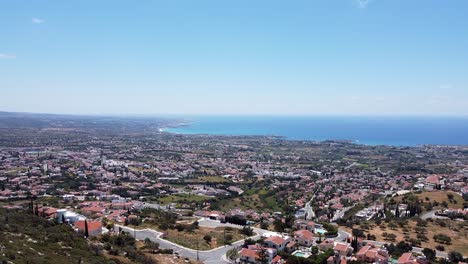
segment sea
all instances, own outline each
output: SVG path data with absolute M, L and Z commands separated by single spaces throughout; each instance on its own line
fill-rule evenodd
M 308 140 L 313 141 L 336 140 L 347 140 L 358 144 L 375 145 L 408 146 L 424 145 L 428 144 L 437 145 L 468 145 L 468 117 L 377 117 L 365 116 L 361 117 L 353 116 L 192 116 L 184 117 L 180 126 L 162 130 L 170 133 L 187 134 L 230 135 L 252 135 L 279 136 L 291 140 Z

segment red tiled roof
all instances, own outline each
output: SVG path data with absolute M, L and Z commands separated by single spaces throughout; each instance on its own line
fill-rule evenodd
M 87 223 L 88 227 L 88 231 L 91 232 L 97 229 L 101 229 L 102 227 L 102 223 L 98 221 L 88 221 Z M 81 231 L 85 231 L 85 222 L 84 220 L 80 220 L 75 223 L 75 227 L 76 227 Z
M 312 240 L 314 236 L 315 235 L 311 232 L 307 230 L 299 230 L 295 232 L 295 236 L 298 237 L 304 238 L 304 239 L 308 240 Z
M 272 236 L 268 238 L 264 241 L 269 241 L 275 243 L 273 244 L 279 245 L 283 244 L 285 241 L 282 237 L 276 236 Z
M 240 251 L 240 255 L 244 257 L 255 259 L 257 259 L 259 256 L 257 252 L 256 251 L 245 248 L 244 248 Z
M 95 212 L 95 213 L 104 211 L 106 209 L 103 207 L 95 206 L 91 206 L 89 207 L 85 207 L 80 210 L 90 212 Z
M 411 252 L 406 252 L 408 253 L 403 253 L 398 260 L 398 263 L 404 263 L 411 262 L 413 261 L 413 257 Z
M 277 263 L 278 261 L 278 264 L 281 260 L 282 259 L 281 256 L 277 255 L 278 256 L 275 256 L 272 260 L 273 263 Z
M 347 251 L 348 249 L 348 245 L 346 244 L 340 243 L 336 243 L 336 245 L 334 247 L 335 250 L 340 251 Z
M 358 256 L 361 255 L 365 255 L 367 252 L 371 247 L 369 246 L 365 246 L 361 248 L 357 254 Z

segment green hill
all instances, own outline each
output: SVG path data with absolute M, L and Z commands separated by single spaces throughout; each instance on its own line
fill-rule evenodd
M 98 256 L 91 251 L 86 240 L 78 234 L 68 225 L 60 225 L 53 222 L 31 214 L 26 213 L 24 210 L 9 210 L 0 208 L 0 263 L 13 263 L 17 264 L 21 263 L 36 264 L 45 263 L 49 264 L 78 263 L 86 264 L 101 263 L 113 263 L 100 256 Z

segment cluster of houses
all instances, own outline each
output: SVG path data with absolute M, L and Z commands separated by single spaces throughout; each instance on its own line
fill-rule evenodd
M 351 238 L 347 237 L 344 241 L 339 241 L 333 238 L 328 238 L 322 239 L 320 234 L 315 231 L 322 229 L 321 225 L 317 224 L 312 221 L 302 220 L 295 220 L 295 230 L 291 236 L 274 232 L 264 233 L 261 237 L 263 242 L 252 245 L 242 248 L 239 252 L 240 256 L 239 261 L 242 263 L 260 263 L 281 264 L 286 262 L 277 252 L 285 252 L 297 257 L 307 258 L 314 254 L 333 251 L 332 255 L 328 257 L 327 264 L 345 264 L 351 261 L 358 261 L 366 263 L 385 264 L 389 263 L 404 264 L 426 264 L 428 263 L 424 256 L 415 256 L 412 252 L 405 253 L 397 260 L 392 260 L 388 252 L 384 246 L 379 246 L 372 243 L 365 243 L 359 238 L 356 251 L 351 245 Z

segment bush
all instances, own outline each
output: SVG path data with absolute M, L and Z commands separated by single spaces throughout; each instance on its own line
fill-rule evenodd
M 441 243 L 448 244 L 452 243 L 451 242 L 451 238 L 446 235 L 442 234 L 437 234 L 433 236 L 434 241 Z
M 212 239 L 212 237 L 211 236 L 207 234 L 207 236 L 206 234 L 203 238 L 208 244 L 211 243 Z
M 173 250 L 171 249 L 160 249 L 159 252 L 161 254 L 173 254 Z
M 240 233 L 245 235 L 248 236 L 252 236 L 254 233 L 252 228 L 247 226 L 244 226 L 242 230 L 241 229 Z
M 449 252 L 448 256 L 450 261 L 454 263 L 462 262 L 463 260 L 463 255 L 461 253 L 454 251 L 450 251 L 452 252 Z
M 445 251 L 445 247 L 442 245 L 438 245 L 434 248 L 436 248 L 436 250 L 441 251 Z

